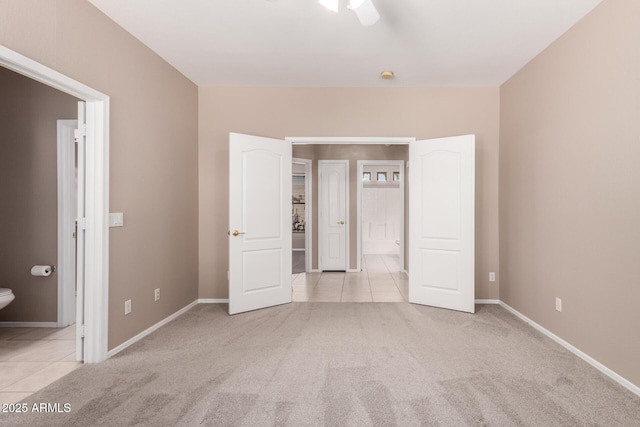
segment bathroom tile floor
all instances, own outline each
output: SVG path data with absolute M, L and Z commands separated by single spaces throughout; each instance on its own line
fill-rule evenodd
M 292 274 L 292 300 L 296 302 L 308 301 L 319 302 L 400 302 L 408 301 L 408 278 L 406 274 L 400 271 L 398 255 L 363 255 L 362 271 L 353 273 L 347 272 L 316 272 Z
M 75 338 L 76 328 L 75 324 L 64 328 L 0 328 L 0 404 L 9 403 L 16 403 L 79 367 L 83 363 L 75 361 Z

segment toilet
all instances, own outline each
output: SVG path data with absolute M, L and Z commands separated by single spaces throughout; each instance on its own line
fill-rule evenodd
M 4 308 L 6 306 L 15 299 L 15 297 L 11 289 L 5 288 L 0 288 L 0 309 Z

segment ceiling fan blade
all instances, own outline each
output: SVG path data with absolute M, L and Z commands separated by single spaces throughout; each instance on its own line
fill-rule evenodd
M 375 24 L 379 20 L 380 16 L 377 10 L 371 0 L 356 0 L 351 3 L 351 7 L 354 11 L 363 26 L 369 26 Z
M 332 11 L 337 13 L 338 12 L 339 4 L 339 0 L 318 0 L 319 4 Z

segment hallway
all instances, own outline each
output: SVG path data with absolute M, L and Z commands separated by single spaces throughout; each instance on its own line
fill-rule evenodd
M 362 271 L 357 273 L 343 272 L 319 272 L 292 274 L 292 301 L 297 302 L 401 302 L 408 300 L 408 276 L 399 269 L 399 257 L 395 255 L 363 255 Z

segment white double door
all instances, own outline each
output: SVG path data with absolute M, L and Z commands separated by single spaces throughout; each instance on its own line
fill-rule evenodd
M 409 302 L 469 312 L 474 312 L 474 249 L 475 139 L 473 135 L 410 142 L 409 147 Z M 291 302 L 291 143 L 287 141 L 232 133 L 230 137 L 229 248 L 229 313 L 233 314 Z M 346 219 L 328 215 L 327 226 L 331 220 L 338 226 L 346 226 Z M 337 167 L 327 169 L 338 181 L 340 172 Z M 337 265 L 332 268 L 344 270 L 346 265 Z M 345 205 L 349 196 L 345 193 Z M 332 181 L 328 178 L 329 189 Z

